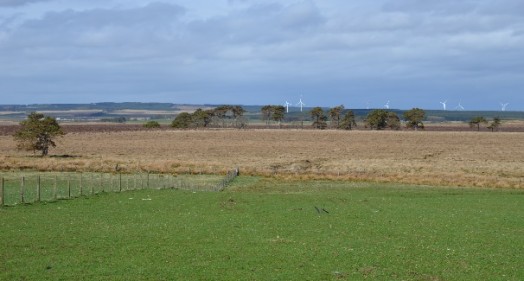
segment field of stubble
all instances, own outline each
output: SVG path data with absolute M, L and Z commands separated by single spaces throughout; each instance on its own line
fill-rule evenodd
M 354 131 L 276 130 L 222 130 L 188 131 L 160 130 L 155 131 L 87 132 L 70 133 L 58 141 L 58 147 L 51 150 L 51 157 L 41 158 L 30 153 L 16 150 L 16 145 L 11 136 L 0 136 L 0 169 L 5 170 L 23 169 L 49 171 L 114 171 L 116 165 L 125 171 L 149 171 L 169 173 L 220 173 L 237 166 L 243 174 L 310 179 L 314 178 L 390 182 L 444 186 L 465 186 L 524 188 L 524 133 L 460 132 Z

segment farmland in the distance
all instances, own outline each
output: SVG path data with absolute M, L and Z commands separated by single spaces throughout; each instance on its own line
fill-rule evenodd
M 145 171 L 167 173 L 222 173 L 234 167 L 240 167 L 241 174 L 271 176 L 283 178 L 356 180 L 447 186 L 462 186 L 524 188 L 524 133 L 486 132 L 364 131 L 270 130 L 192 130 L 185 131 L 165 130 L 140 131 L 85 131 L 71 132 L 59 141 L 56 149 L 51 150 L 51 157 L 41 158 L 26 152 L 16 150 L 16 144 L 10 135 L 0 136 L 0 170 L 32 170 L 51 171 L 112 172 L 117 164 L 125 172 Z

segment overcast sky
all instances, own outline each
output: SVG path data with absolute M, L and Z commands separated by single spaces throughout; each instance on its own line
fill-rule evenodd
M 126 101 L 223 104 L 281 104 L 286 101 L 297 103 L 301 96 L 307 106 L 331 106 L 342 104 L 349 108 L 383 107 L 388 101 L 391 108 L 442 108 L 441 101 L 448 101 L 446 109 L 455 109 L 459 103 L 467 110 L 501 110 L 500 103 L 509 103 L 507 110 L 524 110 L 524 0 L 304 0 L 191 0 L 169 1 L 123 0 L 0 0 L 0 104 L 120 102 Z

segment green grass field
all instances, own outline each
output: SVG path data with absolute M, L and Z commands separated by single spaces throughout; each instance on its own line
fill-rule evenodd
M 0 208 L 0 214 L 0 280 L 524 280 L 524 192 L 519 190 L 462 189 L 322 181 L 287 181 L 240 176 L 226 192 L 196 192 L 177 190 L 142 190 L 123 193 L 103 193 L 95 196 L 55 202 Z
M 62 199 L 77 198 L 83 196 L 90 196 L 104 192 L 117 192 L 150 188 L 151 189 L 164 189 L 168 188 L 200 191 L 203 190 L 213 190 L 224 177 L 219 175 L 182 175 L 136 174 L 85 173 L 63 172 L 10 172 L 6 173 L 0 173 L 0 179 L 3 179 L 3 204 L 10 206 L 23 203 L 34 203 L 40 201 L 54 201 L 58 199 Z

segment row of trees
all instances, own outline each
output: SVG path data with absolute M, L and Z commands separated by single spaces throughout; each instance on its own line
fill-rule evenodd
M 371 111 L 367 116 L 365 122 L 368 127 L 372 129 L 381 130 L 388 128 L 395 130 L 401 129 L 401 121 L 398 115 L 394 112 L 380 109 Z M 425 117 L 425 111 L 416 107 L 411 110 L 404 112 L 403 116 L 406 122 L 406 127 L 412 129 L 418 130 L 419 129 L 423 129 L 424 127 L 423 121 Z
M 224 105 L 213 109 L 204 110 L 199 108 L 194 113 L 183 112 L 177 115 L 171 124 L 172 127 L 177 128 L 196 128 L 217 127 L 221 127 L 223 128 L 228 127 L 245 128 L 247 121 L 244 116 L 245 110 L 240 106 Z
M 340 105 L 330 109 L 326 115 L 321 107 L 316 107 L 311 110 L 310 113 L 313 122 L 312 125 L 313 127 L 319 129 L 325 129 L 328 127 L 327 120 L 329 119 L 332 128 L 350 130 L 354 127 L 356 127 L 356 118 L 354 112 L 350 110 L 344 111 L 344 106 Z
M 486 129 L 490 129 L 492 132 L 498 130 L 498 129 L 501 125 L 501 120 L 499 117 L 495 117 L 490 124 L 488 120 L 481 116 L 478 116 L 471 119 L 469 123 L 469 124 L 471 128 L 477 128 L 477 131 L 480 131 L 480 125 L 483 124 L 489 124 Z
M 281 124 L 285 117 L 286 109 L 284 106 L 278 105 L 266 105 L 261 108 L 262 120 L 266 122 L 266 126 L 269 126 L 271 120 L 272 121 L 278 122 L 279 126 L 281 126 Z
M 247 125 L 247 120 L 244 116 L 245 111 L 241 106 L 225 105 L 212 109 L 206 110 L 198 109 L 193 113 L 180 113 L 173 121 L 171 126 L 175 128 L 187 128 L 226 127 L 243 128 Z M 326 113 L 322 107 L 314 107 L 309 113 L 312 123 L 312 127 L 318 129 L 324 129 L 328 128 L 350 130 L 357 126 L 355 113 L 351 110 L 345 110 L 343 105 L 332 107 Z M 380 109 L 370 111 L 364 120 L 365 127 L 375 130 L 382 130 L 386 129 L 399 130 L 402 125 L 401 119 L 396 112 Z M 285 119 L 286 113 L 286 107 L 279 105 L 266 105 L 261 108 L 261 118 L 268 127 L 272 121 L 278 123 L 280 127 Z M 414 108 L 403 113 L 406 128 L 417 130 L 424 129 L 425 111 L 419 108 Z M 480 130 L 480 124 L 486 124 L 489 122 L 483 117 L 475 117 L 469 123 L 472 128 L 475 127 Z M 487 128 L 493 131 L 498 130 L 501 124 L 500 118 L 496 117 Z
M 312 123 L 312 127 L 319 129 L 324 129 L 328 128 L 328 120 L 331 128 L 350 130 L 357 126 L 356 119 L 354 112 L 350 110 L 345 110 L 343 104 L 332 108 L 325 112 L 323 108 L 319 107 L 314 107 L 309 113 Z M 365 126 L 370 129 L 379 130 L 387 129 L 398 130 L 402 127 L 401 119 L 396 112 L 380 109 L 370 111 L 364 120 Z M 424 121 L 426 117 L 425 110 L 418 108 L 414 108 L 404 112 L 402 117 L 404 118 L 406 128 L 417 130 L 424 129 Z M 281 124 L 285 117 L 285 107 L 281 106 L 267 105 L 261 108 L 262 118 L 268 126 L 271 120 Z M 488 121 L 483 117 L 475 117 L 469 123 L 472 128 L 476 128 L 480 131 L 480 124 L 488 124 Z M 501 124 L 501 119 L 496 116 L 487 128 L 493 131 L 498 130 Z
M 312 127 L 319 129 L 324 129 L 328 128 L 328 120 L 331 128 L 350 130 L 357 126 L 355 113 L 351 110 L 345 110 L 343 104 L 329 109 L 326 113 L 322 107 L 314 107 L 309 113 L 312 123 Z M 365 121 L 366 127 L 373 129 L 380 130 L 388 128 L 393 129 L 400 129 L 401 125 L 400 119 L 396 113 L 384 110 L 372 110 L 366 117 Z M 263 120 L 269 125 L 270 120 L 281 122 L 284 118 L 285 112 L 285 108 L 281 106 L 265 105 L 261 110 Z M 404 117 L 407 121 L 406 127 L 417 129 L 425 127 L 422 122 L 425 117 L 425 112 L 421 109 L 415 108 L 404 113 Z

